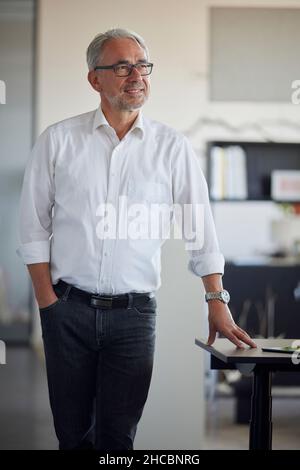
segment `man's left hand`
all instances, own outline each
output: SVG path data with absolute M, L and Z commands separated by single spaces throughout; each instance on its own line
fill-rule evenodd
M 208 345 L 212 345 L 215 340 L 217 332 L 221 334 L 227 338 L 239 348 L 244 349 L 244 343 L 248 345 L 253 348 L 258 347 L 255 343 L 250 337 L 247 332 L 242 329 L 235 323 L 233 319 L 230 311 L 227 305 L 223 303 L 218 300 L 212 300 L 208 302 L 209 313 L 208 317 L 209 325 L 209 337 L 207 343 Z

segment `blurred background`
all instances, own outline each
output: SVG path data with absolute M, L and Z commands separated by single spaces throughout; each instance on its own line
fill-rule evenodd
M 57 447 L 49 405 L 39 317 L 27 270 L 15 253 L 18 243 L 18 206 L 24 169 L 33 143 L 40 133 L 52 123 L 96 108 L 100 100 L 86 81 L 85 49 L 96 34 L 117 26 L 132 29 L 144 37 L 155 65 L 151 80 L 152 93 L 143 113 L 181 131 L 191 140 L 207 178 L 220 245 L 226 259 L 224 285 L 231 293 L 231 309 L 235 320 L 255 337 L 300 338 L 300 73 L 297 47 L 300 42 L 300 1 L 188 0 L 184 2 L 149 0 L 84 0 L 0 0 L 0 337 L 7 345 L 6 364 L 0 365 L 1 398 L 0 403 L 0 449 L 53 449 Z M 136 449 L 246 449 L 248 445 L 248 425 L 250 413 L 251 378 L 242 376 L 237 372 L 211 373 L 207 355 L 194 345 L 195 337 L 207 337 L 207 313 L 201 280 L 188 273 L 184 243 L 170 239 L 163 248 L 162 286 L 158 293 L 159 310 L 155 369 L 149 396 L 136 438 Z M 298 449 L 300 436 L 300 375 L 289 373 L 275 374 L 273 382 L 273 449 Z

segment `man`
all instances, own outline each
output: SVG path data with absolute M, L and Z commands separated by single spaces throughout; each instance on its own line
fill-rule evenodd
M 97 110 L 51 125 L 38 139 L 26 169 L 21 199 L 21 245 L 18 251 L 29 270 L 40 311 L 46 360 L 50 401 L 60 449 L 74 449 L 92 447 L 99 449 L 132 449 L 137 426 L 145 404 L 151 379 L 154 352 L 156 307 L 155 292 L 160 284 L 160 249 L 163 239 L 154 237 L 120 236 L 108 236 L 100 222 L 112 206 L 122 230 L 125 223 L 121 215 L 121 196 L 132 205 L 142 203 L 147 210 L 152 203 L 202 206 L 204 215 L 202 226 L 205 242 L 200 246 L 190 245 L 189 269 L 203 280 L 209 304 L 209 344 L 213 344 L 217 331 L 227 337 L 238 347 L 243 347 L 243 343 L 256 347 L 250 337 L 234 323 L 227 305 L 228 297 L 222 286 L 224 260 L 219 250 L 208 200 L 206 184 L 197 159 L 186 138 L 163 124 L 146 119 L 139 111 L 149 96 L 152 66 L 144 40 L 133 32 L 117 29 L 97 35 L 87 49 L 88 81 L 101 96 L 101 105 Z M 192 209 L 191 225 L 195 225 L 196 212 Z M 104 220 L 110 225 L 113 217 Z

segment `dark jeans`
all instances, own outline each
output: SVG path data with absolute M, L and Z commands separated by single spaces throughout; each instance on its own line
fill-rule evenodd
M 122 309 L 96 309 L 81 301 L 68 297 L 69 289 L 63 289 L 53 286 L 59 300 L 48 307 L 40 309 L 41 320 L 46 362 L 50 402 L 60 449 L 73 449 L 94 448 L 98 450 L 132 450 L 137 427 L 147 398 L 152 372 L 155 340 L 156 302 L 154 297 L 140 305 Z

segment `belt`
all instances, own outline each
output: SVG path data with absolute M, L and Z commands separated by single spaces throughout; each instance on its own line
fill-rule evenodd
M 95 308 L 109 309 L 128 308 L 132 306 L 143 304 L 143 302 L 147 302 L 153 295 L 149 293 L 130 293 L 115 295 L 102 295 L 90 293 L 65 282 L 65 281 L 60 280 L 57 284 L 53 285 L 54 289 L 57 288 L 65 293 L 68 291 L 67 298 L 73 299 L 89 305 Z

